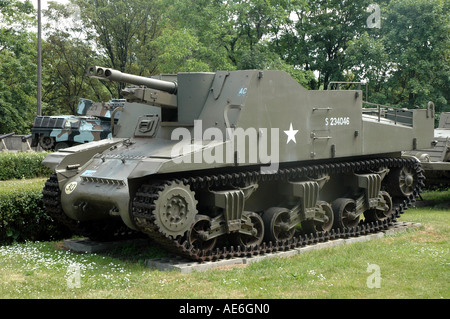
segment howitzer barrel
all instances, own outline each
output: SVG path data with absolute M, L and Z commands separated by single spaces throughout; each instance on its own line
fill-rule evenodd
M 177 90 L 177 83 L 168 81 L 161 80 L 140 76 L 130 74 L 121 72 L 113 69 L 95 66 L 88 67 L 88 76 L 103 79 L 107 79 L 111 81 L 114 81 L 127 83 L 142 86 L 159 90 L 174 94 Z

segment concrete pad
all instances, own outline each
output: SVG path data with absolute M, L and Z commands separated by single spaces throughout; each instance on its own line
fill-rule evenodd
M 253 257 L 248 257 L 244 258 L 244 262 L 245 264 L 249 264 L 261 261 L 265 259 L 278 258 L 284 258 L 293 256 L 298 254 L 299 252 L 295 249 L 292 250 L 277 252 L 270 253 L 252 256 Z
M 140 246 L 151 245 L 151 239 L 134 239 L 115 241 L 100 242 L 91 240 L 88 238 L 76 238 L 74 239 L 68 239 L 64 241 L 64 248 L 77 252 L 82 253 L 95 253 L 102 252 L 122 247 L 127 245 L 132 244 Z
M 384 233 L 380 232 L 381 233 L 370 234 L 362 236 L 346 238 L 344 241 L 347 244 L 349 244 L 358 242 L 362 242 L 371 240 L 384 237 Z
M 303 247 L 296 248 L 291 250 L 264 254 L 247 257 L 224 259 L 212 262 L 195 262 L 178 256 L 161 258 L 154 259 L 150 259 L 145 262 L 148 267 L 155 268 L 161 271 L 176 271 L 182 273 L 190 273 L 194 271 L 204 271 L 221 267 L 241 265 L 246 265 L 272 258 L 282 258 L 289 257 L 315 250 L 335 247 L 340 245 L 373 240 L 413 228 L 421 227 L 421 223 L 398 222 L 389 229 L 381 231 L 377 233 L 343 239 L 335 239 Z M 64 247 L 73 251 L 83 253 L 93 253 L 106 251 L 130 244 L 150 246 L 152 243 L 150 239 L 140 239 L 104 242 L 98 242 L 90 240 L 86 238 L 80 238 L 78 239 L 70 239 L 64 241 Z
M 194 271 L 204 271 L 209 269 L 227 266 L 241 265 L 245 263 L 243 258 L 237 258 L 225 259 L 212 262 L 206 262 L 202 263 L 196 262 L 191 261 L 177 257 L 172 258 L 165 258 L 151 259 L 146 261 L 146 265 L 151 268 L 155 268 L 162 271 L 177 271 L 181 273 L 190 273 Z
M 175 263 L 168 259 L 148 260 L 146 264 L 150 267 L 156 268 L 160 270 L 172 270 L 184 273 L 189 273 L 193 271 L 204 271 L 210 269 L 218 268 L 226 265 L 230 266 L 244 264 L 246 265 L 272 258 L 281 258 L 294 256 L 298 254 L 320 249 L 336 247 L 345 244 L 349 244 L 357 242 L 362 242 L 381 238 L 391 233 L 390 230 L 392 229 L 393 233 L 407 230 L 407 229 L 420 226 L 420 224 L 416 223 L 403 222 L 401 223 L 396 223 L 391 229 L 372 234 L 344 239 L 336 239 L 318 243 L 314 245 L 307 246 L 293 249 L 293 250 L 256 255 L 251 257 L 237 258 L 228 259 L 211 262 L 200 263 L 187 260 L 179 260 Z
M 390 235 L 407 230 L 408 229 L 417 228 L 421 226 L 421 224 L 420 223 L 406 222 L 398 222 L 390 228 L 386 230 L 382 230 L 385 235 Z

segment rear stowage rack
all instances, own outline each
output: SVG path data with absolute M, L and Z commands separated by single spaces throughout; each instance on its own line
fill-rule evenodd
M 394 122 L 394 124 L 402 124 L 413 128 L 413 111 L 406 109 L 393 107 L 379 104 L 367 102 L 363 101 L 363 105 L 368 105 L 373 107 L 367 108 L 362 108 L 363 115 L 376 117 L 377 121 L 380 122 L 384 120 L 389 120 Z

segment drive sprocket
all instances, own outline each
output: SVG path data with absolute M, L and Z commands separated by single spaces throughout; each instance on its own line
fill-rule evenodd
M 176 238 L 179 236 L 184 236 L 188 230 L 190 230 L 195 221 L 195 217 L 198 212 L 196 207 L 198 202 L 195 198 L 195 193 L 191 190 L 189 186 L 179 181 L 163 181 L 159 182 L 155 182 L 149 185 L 144 185 L 139 192 L 145 192 L 147 200 L 143 203 L 135 203 L 134 208 L 135 217 L 139 216 L 140 209 L 142 210 L 141 215 L 137 222 L 142 222 L 142 218 L 152 221 L 158 232 L 167 237 Z M 151 215 L 142 215 L 144 212 L 149 210 L 150 207 Z

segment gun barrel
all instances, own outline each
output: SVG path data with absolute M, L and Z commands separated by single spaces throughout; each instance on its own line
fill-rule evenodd
M 88 67 L 88 76 L 101 79 L 106 79 L 112 81 L 122 82 L 135 85 L 144 86 L 155 89 L 167 92 L 173 94 L 175 94 L 177 90 L 177 83 L 168 81 L 161 80 L 140 76 L 130 74 L 121 72 L 120 71 L 108 68 L 95 66 Z

